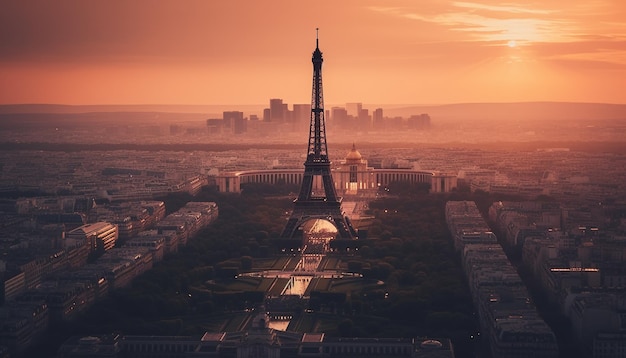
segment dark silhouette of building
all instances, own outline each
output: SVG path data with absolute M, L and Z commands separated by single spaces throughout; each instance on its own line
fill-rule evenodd
M 286 104 L 283 104 L 283 100 L 281 99 L 270 99 L 270 120 L 271 122 L 280 123 L 284 122 L 285 118 L 285 108 Z
M 245 133 L 246 129 L 246 124 L 245 119 L 242 112 L 236 111 L 223 111 L 224 128 L 227 133 L 232 134 L 240 134 Z
M 265 108 L 263 111 L 263 115 L 262 117 L 264 122 L 270 122 L 271 120 L 271 112 L 270 108 Z
M 305 168 L 300 191 L 298 197 L 294 202 L 294 209 L 281 236 L 285 238 L 294 238 L 301 237 L 302 233 L 301 225 L 311 219 L 325 219 L 336 225 L 338 236 L 344 239 L 353 239 L 358 237 L 348 218 L 341 212 L 341 198 L 337 196 L 331 173 L 331 163 L 329 159 L 326 139 L 322 83 L 322 53 L 319 49 L 319 39 L 316 39 L 316 48 L 312 56 L 313 68 L 313 81 L 309 139 L 307 158 L 304 164 Z M 316 186 L 316 181 L 321 182 Z
M 373 111 L 373 125 L 374 129 L 379 130 L 384 129 L 384 123 L 383 110 L 382 108 L 378 108 Z
M 293 130 L 303 130 L 306 126 L 307 120 L 311 111 L 311 104 L 293 104 L 293 124 L 294 122 Z
M 407 123 L 410 130 L 411 129 L 426 129 L 430 128 L 431 125 L 430 120 L 430 116 L 427 114 L 422 114 L 418 115 L 413 115 L 409 118 Z
M 331 110 L 331 115 L 333 128 L 342 129 L 350 128 L 350 122 L 347 110 L 342 107 L 333 107 Z
M 221 134 L 224 120 L 220 118 L 210 118 L 206 120 L 207 127 L 207 131 L 209 135 L 217 135 Z
M 359 112 L 357 120 L 357 127 L 359 130 L 367 132 L 370 129 L 371 125 L 371 117 L 369 113 L 368 109 L 361 109 Z

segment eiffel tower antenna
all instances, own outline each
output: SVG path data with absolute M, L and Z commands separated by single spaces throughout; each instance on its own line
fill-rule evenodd
M 319 28 L 316 28 L 316 48 L 319 48 Z

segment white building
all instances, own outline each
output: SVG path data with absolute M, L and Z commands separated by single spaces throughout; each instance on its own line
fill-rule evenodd
M 118 226 L 107 222 L 95 222 L 97 223 L 86 224 L 72 230 L 66 234 L 66 246 L 73 246 L 73 241 L 87 241 L 91 251 L 94 251 L 99 248 L 105 251 L 112 249 L 115 245 L 118 238 Z

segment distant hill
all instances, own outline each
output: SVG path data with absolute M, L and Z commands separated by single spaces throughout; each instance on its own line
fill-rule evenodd
M 0 114 L 29 113 L 41 113 L 70 114 L 85 113 L 108 112 L 142 112 L 165 113 L 195 113 L 211 115 L 216 114 L 220 114 L 225 111 L 237 110 L 247 112 L 261 112 L 265 105 L 73 105 L 51 104 L 12 104 L 10 105 L 0 105 Z
M 390 108 L 380 107 L 384 109 L 384 115 L 390 117 L 398 116 L 407 117 L 411 115 L 425 113 L 438 120 L 480 120 L 582 120 L 597 119 L 601 120 L 612 119 L 626 119 L 626 104 L 581 103 L 567 102 L 519 102 L 517 103 L 470 103 L 423 106 L 419 105 Z
M 0 129 L 40 129 L 60 127 L 77 129 L 82 128 L 89 128 L 95 125 L 105 126 L 110 125 L 138 125 L 172 123 L 191 122 L 201 122 L 218 114 L 212 115 L 197 113 L 157 112 L 102 112 L 77 112 L 73 113 L 51 112 L 38 112 L 4 113 L 0 112 Z

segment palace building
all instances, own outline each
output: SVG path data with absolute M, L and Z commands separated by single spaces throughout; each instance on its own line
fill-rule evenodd
M 353 144 L 352 148 L 338 165 L 331 168 L 332 176 L 336 191 L 344 195 L 354 195 L 369 191 L 377 191 L 380 187 L 384 187 L 394 182 L 415 183 L 423 183 L 430 184 L 430 193 L 442 193 L 449 192 L 457 186 L 457 175 L 435 171 L 419 170 L 400 168 L 389 168 L 377 169 L 369 166 L 367 162 Z M 241 185 L 246 183 L 287 184 L 295 184 L 300 185 L 304 174 L 302 169 L 269 169 L 265 170 L 255 170 L 223 172 L 216 178 L 217 184 L 220 192 L 226 192 L 237 193 L 241 192 Z M 313 189 L 323 190 L 322 180 L 318 180 L 313 184 Z
M 180 358 L 192 357 L 203 358 L 306 358 L 361 357 L 379 358 L 401 357 L 410 358 L 455 358 L 453 345 L 449 339 L 419 337 L 411 338 L 381 338 L 329 337 L 324 333 L 302 333 L 269 329 L 267 323 L 270 317 L 262 313 L 253 318 L 248 329 L 235 332 L 207 332 L 201 336 L 142 336 L 124 335 L 74 336 L 67 340 L 59 349 L 57 358 L 97 358 L 102 357 L 113 358 L 153 358 L 157 357 Z

